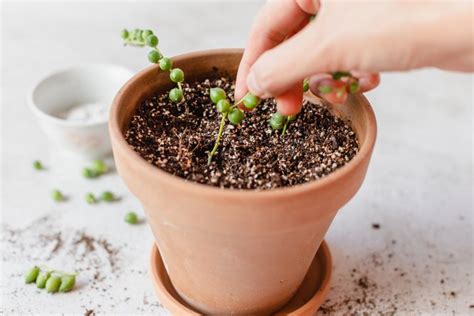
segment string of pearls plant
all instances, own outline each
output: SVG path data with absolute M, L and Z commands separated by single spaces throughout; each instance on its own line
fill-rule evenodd
M 177 87 L 170 90 L 169 93 L 169 99 L 173 102 L 179 102 L 183 100 L 184 96 L 182 87 L 182 83 L 184 80 L 184 72 L 179 68 L 173 68 L 172 60 L 170 58 L 163 56 L 158 48 L 159 39 L 153 32 L 152 30 L 148 30 L 135 29 L 129 32 L 127 29 L 124 29 L 121 35 L 125 45 L 142 47 L 147 46 L 151 48 L 148 54 L 148 59 L 151 63 L 158 64 L 161 70 L 170 72 L 169 76 L 171 81 L 177 84 Z
M 184 79 L 184 73 L 182 69 L 178 68 L 172 68 L 173 64 L 171 59 L 162 55 L 158 47 L 159 40 L 152 30 L 135 29 L 131 31 L 124 29 L 121 35 L 125 45 L 142 47 L 147 46 L 151 48 L 148 54 L 148 60 L 154 64 L 158 64 L 160 69 L 164 71 L 169 71 L 170 80 L 178 86 L 169 91 L 169 99 L 176 103 L 181 102 L 184 98 L 184 94 L 182 86 Z M 212 160 L 218 149 L 224 130 L 227 120 L 234 125 L 238 125 L 244 120 L 245 115 L 240 106 L 242 105 L 250 111 L 255 109 L 260 104 L 260 99 L 248 92 L 243 98 L 231 105 L 225 91 L 221 88 L 216 87 L 210 89 L 209 93 L 211 101 L 215 104 L 217 110 L 221 116 L 220 124 L 214 145 L 208 156 L 208 165 L 211 164 Z M 339 71 L 332 74 L 332 78 L 339 81 L 344 78 L 344 83 L 337 87 L 326 85 L 320 85 L 318 88 L 320 94 L 334 93 L 338 96 L 347 93 L 355 93 L 359 91 L 359 86 L 358 79 L 354 77 L 348 72 Z M 275 130 L 281 130 L 281 136 L 284 136 L 290 123 L 296 120 L 296 115 L 285 116 L 280 113 L 274 112 L 269 120 L 269 125 Z M 309 79 L 303 80 L 303 89 L 305 93 L 309 90 Z
M 184 80 L 184 72 L 179 68 L 173 68 L 171 59 L 162 55 L 158 47 L 159 40 L 152 30 L 135 29 L 131 31 L 124 29 L 121 35 L 125 45 L 141 47 L 147 46 L 151 48 L 148 54 L 148 59 L 151 63 L 158 64 L 161 70 L 170 72 L 170 80 L 176 83 L 177 87 L 169 90 L 169 99 L 173 102 L 179 102 L 183 100 L 184 94 L 182 87 L 182 83 Z M 216 154 L 224 129 L 227 119 L 231 124 L 238 125 L 243 121 L 245 114 L 239 107 L 242 103 L 249 111 L 255 109 L 260 102 L 260 99 L 249 92 L 239 101 L 231 105 L 224 90 L 220 88 L 210 88 L 210 96 L 211 100 L 216 106 L 217 110 L 222 116 L 216 140 L 213 148 L 208 155 L 208 164 L 210 164 L 214 155 Z M 284 132 L 288 124 L 291 120 L 286 120 L 284 124 Z
M 213 157 L 217 151 L 224 129 L 227 118 L 232 125 L 238 125 L 242 122 L 245 117 L 244 113 L 239 107 L 241 104 L 249 110 L 253 110 L 260 104 L 260 99 L 250 93 L 248 93 L 240 100 L 231 105 L 228 99 L 225 91 L 221 88 L 215 87 L 216 88 L 211 88 L 209 92 L 211 100 L 216 106 L 217 111 L 221 114 L 221 119 L 219 128 L 216 140 L 213 148 L 208 156 L 208 166 L 211 162 Z

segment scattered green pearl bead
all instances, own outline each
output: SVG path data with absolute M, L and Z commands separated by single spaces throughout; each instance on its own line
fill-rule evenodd
M 173 88 L 169 93 L 169 99 L 173 102 L 180 102 L 183 98 L 183 93 L 181 89 L 177 88 Z
M 46 281 L 46 285 L 45 285 L 47 293 L 54 293 L 58 292 L 59 288 L 61 284 L 61 279 L 59 276 L 53 275 Z
M 158 38 L 154 35 L 150 35 L 148 36 L 147 36 L 145 41 L 147 46 L 154 48 L 155 47 L 158 45 Z
M 141 34 L 141 39 L 144 41 L 146 41 L 146 38 L 151 35 L 153 35 L 153 32 L 151 30 L 147 29 L 148 30 L 144 30 Z
M 226 92 L 221 88 L 211 88 L 210 91 L 210 95 L 211 101 L 215 104 L 217 104 L 220 100 L 225 99 L 226 99 Z
M 39 273 L 40 273 L 40 268 L 36 266 L 35 266 L 31 268 L 30 268 L 25 275 L 25 283 L 27 284 L 35 282 L 37 278 Z
M 52 193 L 52 197 L 54 201 L 59 202 L 64 200 L 64 197 L 61 191 L 57 190 L 53 190 Z
M 33 162 L 33 165 L 34 169 L 39 170 L 43 170 L 44 168 L 41 162 L 42 161 L 37 160 Z
M 167 57 L 164 57 L 160 59 L 159 62 L 160 69 L 162 69 L 164 71 L 169 71 L 172 67 L 172 61 L 171 59 Z
M 63 293 L 71 291 L 73 289 L 76 280 L 75 275 L 65 275 L 61 277 L 60 287 L 59 288 L 59 292 L 63 292 Z
M 116 198 L 115 197 L 113 193 L 109 191 L 104 191 L 103 193 L 102 191 L 101 198 L 102 200 L 107 202 L 111 202 L 115 201 Z
M 95 178 L 99 176 L 99 173 L 95 170 L 91 168 L 85 167 L 87 168 L 84 168 L 82 173 L 85 178 Z
M 240 124 L 243 120 L 245 115 L 244 114 L 240 109 L 236 108 L 235 108 L 228 114 L 228 118 L 231 123 L 235 125 L 236 125 Z
M 126 222 L 133 225 L 138 223 L 138 218 L 137 214 L 133 212 L 130 212 L 125 215 L 125 222 Z
M 257 107 L 260 101 L 260 99 L 252 94 L 248 93 L 247 93 L 243 99 L 243 103 L 246 108 L 251 110 Z
M 128 39 L 129 35 L 129 33 L 127 29 L 123 29 L 121 33 L 122 40 L 123 39 L 125 40 Z
M 184 72 L 179 68 L 173 68 L 170 73 L 170 77 L 171 81 L 175 82 L 176 83 L 184 81 Z
M 217 111 L 220 113 L 228 113 L 231 107 L 230 102 L 226 99 L 222 99 L 218 101 L 216 105 Z
M 159 62 L 160 58 L 161 57 L 159 52 L 156 50 L 151 50 L 148 54 L 148 58 L 149 62 L 154 63 L 156 63 L 155 64 Z
M 97 203 L 97 199 L 95 197 L 92 193 L 88 193 L 85 195 L 85 199 L 88 204 L 93 204 Z
M 96 172 L 100 174 L 103 174 L 107 172 L 108 171 L 108 167 L 106 163 L 103 160 L 97 159 L 92 162 L 92 169 Z
M 36 279 L 36 286 L 41 289 L 45 288 L 47 280 L 48 280 L 50 276 L 50 272 L 44 271 L 40 271 L 39 274 Z

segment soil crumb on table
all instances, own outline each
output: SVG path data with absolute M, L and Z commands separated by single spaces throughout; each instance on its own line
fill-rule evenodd
M 92 310 L 86 309 L 85 314 L 84 312 L 84 316 L 95 316 L 96 314 L 94 310 Z
M 372 223 L 372 228 L 375 230 L 377 230 L 381 228 L 381 225 L 378 223 Z
M 357 136 L 348 124 L 331 114 L 325 106 L 305 101 L 302 111 L 289 126 L 286 134 L 281 137 L 281 131 L 272 130 L 267 121 L 275 111 L 277 105 L 273 99 L 264 100 L 253 112 L 247 112 L 244 121 L 238 126 L 227 124 L 219 148 L 210 165 L 207 164 L 208 154 L 214 145 L 221 117 L 209 97 L 209 88 L 220 87 L 226 91 L 229 98 L 233 104 L 234 82 L 227 78 L 212 80 L 183 85 L 185 99 L 176 105 L 168 100 L 168 94 L 156 95 L 140 104 L 132 118 L 125 136 L 130 146 L 146 160 L 152 164 L 170 173 L 191 181 L 221 187 L 241 189 L 268 189 L 296 185 L 321 178 L 343 166 L 355 156 L 358 150 Z

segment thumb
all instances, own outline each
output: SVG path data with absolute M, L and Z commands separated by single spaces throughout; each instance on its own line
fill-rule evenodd
M 320 69 L 325 65 L 321 61 L 319 56 L 325 56 L 324 49 L 325 45 L 317 39 L 315 23 L 310 23 L 309 25 L 286 41 L 261 55 L 253 65 L 247 78 L 247 87 L 251 93 L 262 98 L 275 97 L 289 90 L 297 84 L 302 85 L 303 79 L 315 73 L 324 71 L 326 69 Z

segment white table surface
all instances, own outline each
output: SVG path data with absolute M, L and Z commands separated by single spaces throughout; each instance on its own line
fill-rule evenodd
M 28 90 L 35 81 L 53 70 L 83 62 L 103 62 L 120 64 L 137 70 L 147 65 L 145 50 L 123 48 L 118 34 L 123 27 L 149 27 L 157 30 L 162 51 L 169 55 L 210 48 L 244 46 L 250 23 L 261 3 L 249 2 L 220 3 L 216 2 L 72 3 L 18 3 L 13 1 L 4 4 L 1 16 L 1 93 L 1 253 L 0 314 L 84 314 L 88 309 L 100 314 L 135 314 L 168 315 L 156 298 L 148 274 L 149 253 L 153 238 L 147 225 L 129 226 L 123 222 L 123 214 L 130 209 L 143 214 L 138 201 L 129 193 L 117 174 L 113 173 L 94 181 L 84 179 L 80 174 L 82 164 L 51 155 L 48 142 L 26 105 L 25 98 Z M 331 314 L 347 314 L 349 304 L 356 313 L 385 314 L 396 308 L 396 314 L 473 314 L 473 225 L 472 120 L 473 76 L 429 70 L 384 74 L 379 88 L 368 95 L 377 115 L 379 131 L 376 147 L 365 183 L 355 198 L 339 212 L 327 236 L 334 260 L 334 271 L 331 291 L 324 307 Z M 76 290 L 68 294 L 52 295 L 23 284 L 23 272 L 33 264 L 42 264 L 67 270 L 81 270 Z M 82 200 L 86 191 L 100 192 L 105 189 L 115 190 L 122 198 L 120 203 L 89 206 Z M 94 250 L 84 255 L 84 243 L 73 244 L 82 233 L 97 240 L 105 239 L 115 252 L 112 267 L 102 242 L 93 242 Z M 50 200 L 50 190 L 58 186 L 72 198 L 66 203 L 56 204 Z M 31 166 L 33 159 L 41 159 L 50 169 L 45 172 L 35 172 Z M 369 288 L 363 292 L 356 282 L 367 276 Z M 63 245 L 54 250 L 58 233 Z M 380 223 L 380 230 L 372 229 L 372 223 Z

